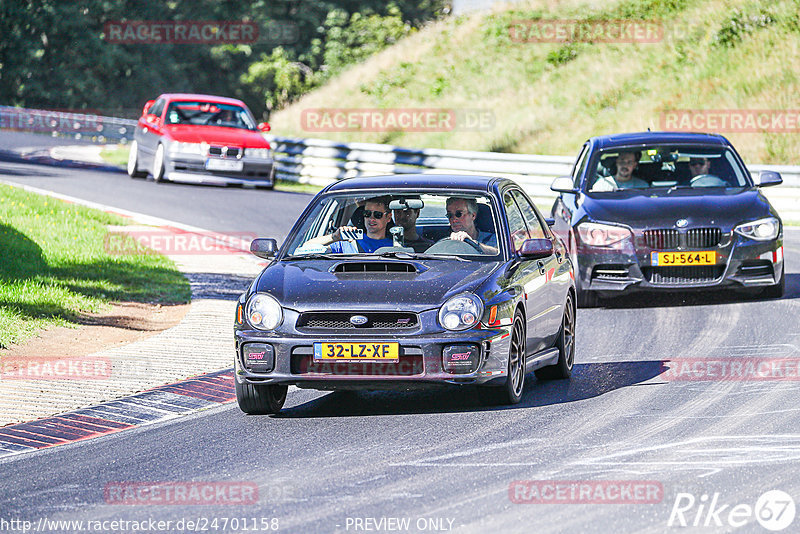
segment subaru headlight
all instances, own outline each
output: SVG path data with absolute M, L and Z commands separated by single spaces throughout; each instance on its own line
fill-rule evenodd
M 456 331 L 464 330 L 473 327 L 479 322 L 483 312 L 483 303 L 477 296 L 470 294 L 461 294 L 448 299 L 440 309 L 438 316 L 439 323 L 447 330 Z
M 247 303 L 245 313 L 248 323 L 255 328 L 262 330 L 273 330 L 280 325 L 283 319 L 282 309 L 279 303 L 275 298 L 268 294 L 262 293 L 257 293 L 250 297 Z
M 197 155 L 205 155 L 208 146 L 204 143 L 175 142 L 174 142 L 170 144 L 170 153 L 177 153 Z
M 272 159 L 272 150 L 268 148 L 245 148 L 245 155 L 252 158 L 265 159 Z
M 631 230 L 627 227 L 605 224 L 589 222 L 584 222 L 579 224 L 577 228 L 580 239 L 583 243 L 590 246 L 618 248 L 625 239 L 631 240 L 633 236 Z
M 745 237 L 760 241 L 766 241 L 776 239 L 780 231 L 780 221 L 774 217 L 769 217 L 738 225 L 734 229 L 735 232 Z

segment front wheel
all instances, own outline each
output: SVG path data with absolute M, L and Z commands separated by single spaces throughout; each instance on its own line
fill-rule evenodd
M 146 177 L 147 172 L 139 169 L 139 159 L 138 142 L 133 141 L 130 148 L 127 165 L 127 173 L 132 178 L 139 178 Z
M 785 265 L 778 284 L 764 288 L 760 295 L 766 298 L 771 298 L 778 299 L 782 297 L 785 291 Z
M 240 383 L 238 379 L 234 378 L 237 401 L 240 408 L 244 413 L 255 415 L 260 415 L 275 414 L 279 412 L 285 403 L 287 396 L 288 386 L 279 384 L 263 385 L 257 385 L 245 383 Z
M 521 312 L 517 310 L 514 318 L 509 349 L 507 372 L 507 381 L 502 387 L 488 386 L 481 387 L 479 391 L 484 402 L 491 405 L 511 405 L 519 403 L 522 397 L 525 379 L 526 351 L 525 343 L 526 339 L 525 328 L 525 322 Z
M 561 327 L 557 339 L 555 346 L 559 352 L 558 360 L 556 364 L 538 369 L 535 372 L 536 377 L 541 380 L 562 379 L 570 378 L 574 364 L 575 342 L 576 309 L 573 303 L 572 293 L 568 293 Z
M 165 175 L 164 148 L 164 144 L 159 144 L 154 158 L 153 169 L 153 175 L 154 181 L 159 182 L 163 180 Z

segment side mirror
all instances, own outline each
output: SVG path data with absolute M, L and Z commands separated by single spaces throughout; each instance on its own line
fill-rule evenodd
M 152 106 L 155 102 L 155 100 L 148 100 L 145 104 L 143 108 L 142 114 L 143 116 L 148 114 L 148 111 Z
M 772 171 L 761 171 L 758 176 L 754 178 L 755 185 L 760 187 L 764 187 L 778 185 L 783 183 L 780 173 Z
M 262 122 L 257 125 L 257 129 L 262 132 L 268 132 L 272 129 L 268 122 L 267 124 L 266 122 Z
M 259 258 L 268 259 L 274 258 L 278 250 L 278 245 L 276 240 L 271 238 L 257 238 L 252 241 L 250 247 L 250 252 Z
M 545 218 L 545 221 L 549 227 L 553 227 L 555 224 L 555 218 L 551 218 Z
M 562 176 L 553 180 L 551 184 L 550 189 L 557 192 L 570 193 L 575 193 L 576 191 L 573 184 L 573 178 L 570 176 Z
M 533 260 L 545 258 L 551 256 L 554 252 L 553 242 L 549 239 L 529 239 L 524 241 L 519 251 L 520 256 L 528 260 Z

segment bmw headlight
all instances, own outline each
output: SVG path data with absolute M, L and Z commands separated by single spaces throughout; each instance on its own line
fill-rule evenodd
M 177 153 L 199 155 L 204 155 L 207 150 L 207 145 L 204 143 L 175 142 L 170 144 L 170 153 Z
M 246 318 L 249 324 L 255 328 L 262 330 L 273 330 L 280 325 L 283 319 L 282 309 L 279 303 L 275 298 L 268 294 L 262 293 L 258 293 L 251 296 L 247 303 L 245 311 Z
M 448 299 L 440 309 L 438 316 L 439 323 L 447 330 L 456 331 L 464 330 L 473 327 L 479 322 L 483 312 L 483 303 L 477 296 L 470 294 L 461 294 Z
M 272 150 L 267 148 L 245 148 L 245 156 L 261 159 L 272 159 Z
M 633 238 L 631 230 L 626 227 L 590 222 L 584 222 L 579 224 L 577 228 L 580 239 L 586 245 L 602 247 L 616 247 L 620 246 L 622 241 Z
M 774 217 L 768 217 L 758 220 L 741 224 L 735 227 L 734 231 L 739 234 L 748 238 L 760 241 L 775 240 L 780 232 L 780 221 Z

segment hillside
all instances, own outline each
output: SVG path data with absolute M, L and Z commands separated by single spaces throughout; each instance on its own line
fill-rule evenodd
M 536 0 L 435 23 L 337 77 L 271 118 L 274 134 L 413 146 L 525 153 L 574 155 L 589 136 L 614 132 L 663 129 L 664 113 L 676 110 L 769 110 L 782 117 L 794 109 L 795 128 L 799 127 L 800 100 L 800 0 L 759 1 L 747 0 L 625 0 L 617 2 Z M 473 110 L 489 114 L 494 123 L 481 131 L 393 132 L 312 132 L 300 122 L 304 112 L 321 108 L 411 108 Z M 577 20 L 611 27 L 620 21 L 639 24 L 648 21 L 660 28 L 657 42 L 616 43 L 610 42 L 530 43 L 532 33 L 511 33 L 510 24 L 522 20 L 532 27 L 546 20 Z M 791 123 L 784 123 L 782 131 L 741 133 L 718 130 L 732 140 L 748 162 L 800 164 L 800 129 L 790 130 Z

